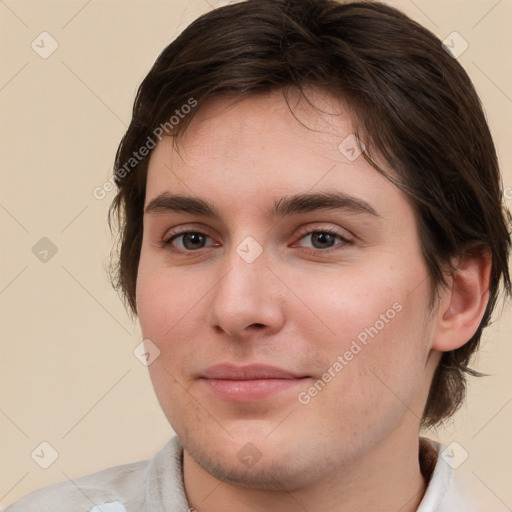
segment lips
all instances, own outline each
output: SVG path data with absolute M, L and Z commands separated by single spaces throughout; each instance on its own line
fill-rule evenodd
M 201 376 L 208 379 L 237 380 L 275 379 L 292 379 L 304 377 L 303 375 L 276 367 L 272 366 L 255 364 L 241 367 L 229 364 L 220 364 L 206 369 Z
M 277 394 L 290 390 L 299 385 L 303 385 L 308 376 L 284 369 L 272 366 L 255 364 L 244 366 L 238 366 L 230 364 L 220 364 L 208 368 L 202 372 L 200 376 L 209 391 L 223 400 L 235 402 L 250 402 L 269 398 Z

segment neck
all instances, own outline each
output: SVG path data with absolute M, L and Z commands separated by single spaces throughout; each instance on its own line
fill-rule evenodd
M 424 495 L 426 484 L 420 469 L 419 458 L 419 438 L 417 431 L 404 438 L 403 429 L 398 428 L 371 451 L 358 459 L 355 463 L 345 467 L 333 467 L 331 471 L 314 480 L 306 487 L 276 491 L 265 491 L 243 488 L 225 483 L 209 474 L 184 451 L 183 467 L 185 487 L 189 502 L 192 508 L 198 512 L 265 512 L 269 510 L 278 510 L 282 512 L 302 512 L 306 510 L 321 510 L 325 512 L 331 512 L 368 510 L 412 512 L 416 511 Z

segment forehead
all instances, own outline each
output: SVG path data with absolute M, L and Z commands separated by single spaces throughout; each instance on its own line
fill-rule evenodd
M 398 190 L 366 161 L 362 154 L 355 158 L 361 149 L 357 144 L 349 109 L 339 101 L 319 92 L 308 93 L 308 97 L 321 113 L 311 107 L 305 100 L 291 97 L 288 105 L 280 91 L 269 94 L 249 97 L 241 100 L 228 97 L 216 97 L 203 104 L 179 140 L 177 152 L 169 137 L 164 138 L 153 151 L 149 162 L 146 201 L 146 206 L 151 199 L 164 191 L 184 193 L 195 196 L 208 197 L 210 203 L 225 203 L 233 209 L 234 204 L 247 206 L 287 195 L 316 191 L 336 190 L 356 195 L 369 203 L 377 201 L 388 192 L 397 196 Z
M 315 89 L 308 89 L 306 98 L 296 92 L 289 92 L 284 98 L 282 90 L 242 98 L 223 95 L 210 98 L 201 106 L 178 142 L 179 148 L 191 149 L 190 145 L 208 150 L 208 156 L 215 157 L 233 158 L 242 153 L 246 158 L 251 150 L 266 148 L 270 150 L 281 144 L 296 145 L 295 153 L 311 153 L 312 147 L 324 143 L 323 152 L 330 146 L 336 156 L 340 137 L 345 137 L 353 132 L 353 125 L 348 106 L 333 98 Z M 262 161 L 266 155 L 260 152 L 256 155 Z

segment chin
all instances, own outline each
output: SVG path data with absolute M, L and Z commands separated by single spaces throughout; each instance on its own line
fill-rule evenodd
M 206 454 L 190 453 L 195 461 L 207 472 L 218 480 L 236 487 L 264 491 L 295 491 L 304 486 L 311 484 L 310 480 L 312 475 L 310 471 L 295 466 L 281 457 L 277 461 L 275 456 L 270 460 L 262 458 L 251 467 L 245 467 L 237 458 L 235 454 L 226 461 L 226 455 L 221 459 Z
M 267 439 L 256 440 L 252 443 L 246 443 L 241 447 L 239 442 L 234 438 L 218 440 L 204 438 L 200 440 L 195 437 L 193 432 L 188 432 L 184 438 L 180 436 L 181 441 L 188 455 L 205 471 L 220 481 L 238 487 L 256 490 L 269 491 L 294 491 L 312 484 L 317 480 L 321 480 L 323 472 L 328 470 L 330 464 L 329 457 L 323 457 L 319 452 L 315 453 L 307 450 L 302 450 L 297 446 L 289 446 L 285 447 L 280 443 L 274 447 Z

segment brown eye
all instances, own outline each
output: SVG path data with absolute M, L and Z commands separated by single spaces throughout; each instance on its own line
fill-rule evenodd
M 335 242 L 337 236 L 330 233 L 322 232 L 315 232 L 311 234 L 311 240 L 313 245 L 316 244 L 315 248 L 322 249 L 331 247 Z
M 310 249 L 314 252 L 328 252 L 332 247 L 335 251 L 337 245 L 341 249 L 345 246 L 352 243 L 351 241 L 336 231 L 328 229 L 317 229 L 308 231 L 300 236 L 300 241 L 310 238 L 312 247 Z M 336 243 L 337 239 L 341 242 Z
M 176 251 L 177 252 L 184 251 L 184 252 L 197 250 L 205 248 L 205 241 L 211 237 L 203 233 L 194 231 L 186 231 L 186 232 L 175 234 L 170 237 L 164 241 L 164 246 L 172 246 L 176 240 L 181 240 Z

